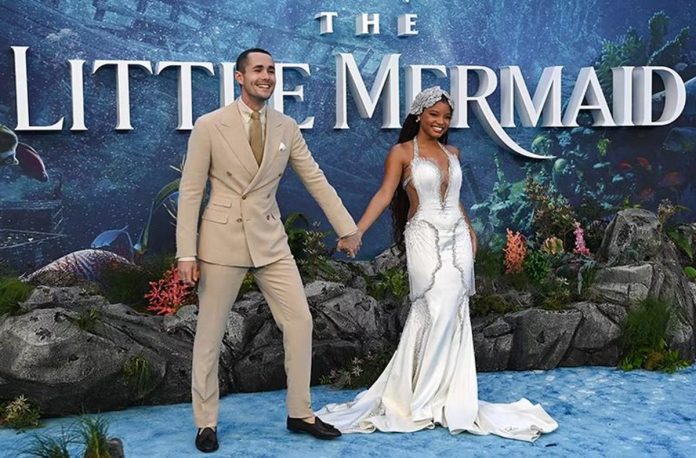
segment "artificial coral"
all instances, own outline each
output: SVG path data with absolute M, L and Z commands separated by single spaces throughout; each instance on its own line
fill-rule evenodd
M 191 293 L 190 287 L 181 283 L 177 268 L 174 267 L 165 272 L 163 278 L 155 282 L 150 282 L 150 292 L 143 296 L 151 303 L 146 309 L 160 315 L 174 315 L 183 304 L 185 300 Z
M 575 220 L 574 224 L 575 228 L 574 232 L 575 236 L 575 246 L 574 253 L 579 254 L 585 256 L 590 256 L 590 252 L 585 243 L 584 236 L 584 231 L 579 222 Z
M 506 273 L 520 273 L 523 269 L 523 264 L 527 251 L 526 242 L 525 244 L 524 236 L 518 232 L 514 233 L 508 228 L 507 231 L 507 242 L 504 249 L 505 257 Z

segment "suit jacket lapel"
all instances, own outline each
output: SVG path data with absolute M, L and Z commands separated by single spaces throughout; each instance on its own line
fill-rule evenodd
M 228 105 L 225 109 L 222 120 L 216 125 L 230 149 L 244 168 L 249 174 L 249 178 L 252 179 L 258 174 L 259 166 L 256 162 L 245 132 L 244 130 L 243 121 L 236 102 Z
M 282 135 L 282 115 L 278 112 L 269 107 L 267 107 L 266 124 L 266 130 L 263 159 L 257 173 L 244 191 L 246 193 L 252 190 L 257 183 L 261 180 L 268 171 L 273 161 L 277 155 Z M 250 147 L 249 150 L 253 161 L 255 162 Z

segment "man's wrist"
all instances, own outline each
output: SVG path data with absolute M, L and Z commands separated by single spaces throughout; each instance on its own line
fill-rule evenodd
M 358 234 L 359 232 L 359 230 L 356 230 L 350 233 L 345 235 L 338 238 L 337 241 L 346 239 L 353 236 Z

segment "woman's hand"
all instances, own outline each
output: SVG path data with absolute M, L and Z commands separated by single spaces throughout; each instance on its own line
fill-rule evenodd
M 357 254 L 361 246 L 362 242 L 362 235 L 359 231 L 354 234 L 340 238 L 337 244 L 337 250 L 340 251 L 345 252 L 350 258 L 354 258 Z

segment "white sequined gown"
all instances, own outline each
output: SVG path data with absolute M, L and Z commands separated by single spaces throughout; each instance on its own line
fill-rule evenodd
M 476 434 L 494 434 L 513 439 L 533 441 L 542 433 L 554 431 L 558 425 L 538 404 L 534 405 L 524 398 L 511 404 L 495 404 L 479 400 L 471 325 L 469 315 L 469 298 L 475 291 L 472 245 L 468 228 L 459 207 L 462 172 L 457 158 L 442 147 L 449 161 L 449 183 L 443 199 L 441 195 L 441 170 L 433 161 L 419 156 L 417 143 L 414 139 L 414 157 L 411 167 L 411 175 L 404 187 L 411 181 L 419 197 L 419 208 L 406 227 L 405 236 L 410 292 L 411 308 L 397 350 L 378 380 L 367 390 L 360 393 L 353 401 L 342 404 L 330 404 L 315 413 L 323 420 L 334 425 L 342 432 L 409 432 L 441 425 L 456 433 L 466 431 Z

